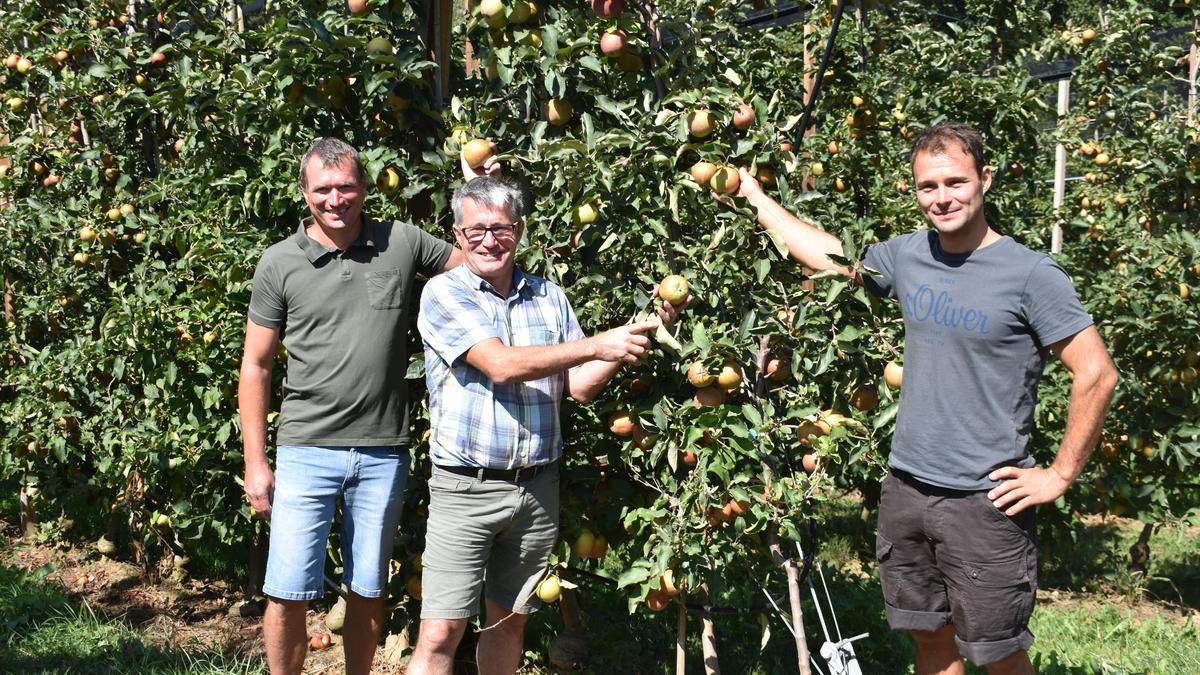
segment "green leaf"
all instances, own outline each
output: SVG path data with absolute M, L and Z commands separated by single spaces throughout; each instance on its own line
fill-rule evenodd
M 836 347 L 835 343 L 830 343 L 826 349 L 817 365 L 813 371 L 813 375 L 819 375 L 825 372 L 836 357 Z
M 769 259 L 765 258 L 759 258 L 753 265 L 758 283 L 763 283 L 769 275 L 771 270 L 771 264 Z
M 704 323 L 700 321 L 692 321 L 692 342 L 700 348 L 702 356 L 707 356 L 711 346 L 711 342 Z
M 839 342 L 853 342 L 863 335 L 868 333 L 870 331 L 865 328 L 853 325 L 847 325 L 837 336 L 835 339 Z
M 784 258 L 787 258 L 789 254 L 789 249 L 787 244 L 782 235 L 774 230 L 765 230 L 766 234 L 780 256 Z
M 761 428 L 763 425 L 763 419 L 757 408 L 748 403 L 742 404 L 742 416 L 756 428 Z
M 872 421 L 873 428 L 877 430 L 882 428 L 889 424 L 897 415 L 899 406 L 899 401 L 897 400 L 885 408 L 876 415 Z
M 647 567 L 639 566 L 633 566 L 622 572 L 617 581 L 618 588 L 624 588 L 635 584 L 639 584 L 650 578 L 652 572 Z
M 757 309 L 751 309 L 743 315 L 739 328 L 738 335 L 738 341 L 743 341 L 747 339 L 757 320 Z

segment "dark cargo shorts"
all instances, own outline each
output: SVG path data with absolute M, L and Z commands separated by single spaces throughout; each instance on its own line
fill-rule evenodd
M 883 481 L 876 548 L 888 622 L 892 629 L 934 631 L 953 623 L 960 653 L 979 666 L 994 662 L 1020 651 L 1028 650 L 1034 639 L 1028 628 L 1037 586 L 1037 556 L 1034 508 L 1029 508 L 1010 518 L 992 504 L 986 492 L 964 491 L 935 487 L 894 469 Z

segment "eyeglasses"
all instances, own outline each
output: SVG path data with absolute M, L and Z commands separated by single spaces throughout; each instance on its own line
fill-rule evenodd
M 456 228 L 456 230 L 464 236 L 468 243 L 475 244 L 481 243 L 490 232 L 497 241 L 511 241 L 514 237 L 517 223 L 506 223 L 502 224 L 494 224 L 490 226 L 472 226 L 464 228 Z

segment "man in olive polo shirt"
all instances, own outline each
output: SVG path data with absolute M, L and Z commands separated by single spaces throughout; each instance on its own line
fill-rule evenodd
M 308 601 L 323 596 L 325 547 L 338 498 L 343 499 L 343 585 L 349 589 L 343 640 L 347 673 L 369 673 L 382 622 L 387 569 L 409 464 L 409 426 L 406 383 L 408 307 L 415 274 L 433 275 L 461 264 L 462 251 L 407 223 L 377 221 L 363 215 L 366 175 L 355 148 L 338 139 L 317 140 L 301 160 L 299 183 L 311 214 L 291 237 L 266 249 L 255 272 L 239 386 L 239 407 L 244 440 L 245 492 L 254 511 L 272 522 L 264 593 L 268 598 L 263 630 L 271 673 L 300 673 L 307 647 L 306 614 Z M 265 451 L 272 364 L 279 339 L 289 351 L 277 437 L 276 469 L 273 474 Z M 466 179 L 500 170 L 494 159 L 477 172 L 463 164 Z

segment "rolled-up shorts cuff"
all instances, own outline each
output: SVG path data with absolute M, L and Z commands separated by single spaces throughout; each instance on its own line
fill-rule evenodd
M 366 598 L 378 598 L 384 595 L 384 588 L 371 589 L 367 589 L 354 583 L 350 583 L 350 591 L 359 596 Z
M 955 640 L 960 653 L 976 665 L 982 666 L 999 661 L 1017 652 L 1028 651 L 1034 641 L 1034 635 L 1027 629 L 1017 636 L 997 641 L 985 642 L 965 642 L 956 636 Z
M 920 611 L 900 609 L 885 603 L 887 622 L 892 630 L 902 630 L 936 631 L 951 623 L 952 618 L 950 612 L 936 611 Z
M 309 601 L 321 598 L 323 595 L 323 591 L 294 592 L 277 589 L 264 585 L 262 591 L 265 596 L 281 600 L 296 601 Z
M 479 613 L 476 611 L 470 610 L 434 609 L 428 610 L 423 607 L 420 613 L 421 620 L 464 620 L 469 619 Z

